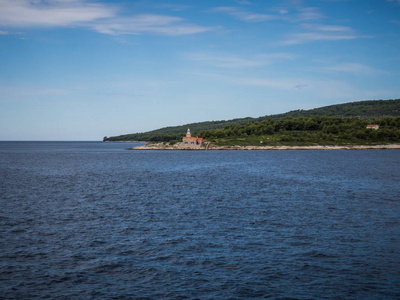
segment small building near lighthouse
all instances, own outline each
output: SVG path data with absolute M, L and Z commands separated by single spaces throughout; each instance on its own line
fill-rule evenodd
M 191 134 L 189 127 L 186 134 L 187 135 L 182 138 L 183 145 L 185 148 L 194 149 L 199 149 L 203 147 L 203 139 L 201 138 L 196 137 L 192 137 Z

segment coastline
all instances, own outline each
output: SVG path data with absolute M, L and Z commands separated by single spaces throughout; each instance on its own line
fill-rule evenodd
M 168 145 L 161 143 L 151 144 L 142 145 L 127 149 L 128 150 L 182 150 L 193 151 L 216 150 L 370 150 L 377 149 L 375 150 L 394 149 L 400 149 L 400 143 L 393 144 L 373 145 L 324 145 L 302 146 L 217 146 L 207 145 L 205 147 L 198 149 L 188 149 L 179 143 L 174 145 Z

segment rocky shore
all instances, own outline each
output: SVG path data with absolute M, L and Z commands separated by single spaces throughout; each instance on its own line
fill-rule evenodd
M 217 146 L 206 144 L 204 148 L 198 149 L 186 149 L 183 143 L 179 143 L 172 145 L 161 143 L 156 143 L 154 144 L 148 144 L 135 147 L 128 149 L 131 150 L 190 150 L 194 151 L 211 150 L 356 150 L 379 149 L 400 149 L 400 144 L 374 145 L 332 145 L 296 146 Z

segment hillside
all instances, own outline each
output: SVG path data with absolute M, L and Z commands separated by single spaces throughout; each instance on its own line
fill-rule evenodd
M 244 125 L 250 123 L 255 123 L 265 121 L 282 119 L 288 117 L 294 118 L 301 117 L 324 116 L 347 117 L 365 120 L 375 120 L 387 117 L 391 117 L 395 118 L 400 116 L 400 99 L 394 100 L 374 100 L 353 102 L 342 104 L 333 105 L 307 110 L 296 110 L 281 114 L 269 115 L 256 118 L 240 118 L 231 120 L 213 121 L 186 124 L 184 125 L 167 127 L 143 133 L 136 133 L 104 138 L 104 141 L 164 141 L 179 140 L 189 127 L 194 135 L 198 135 L 203 131 L 215 129 L 220 129 L 227 125 L 231 126 L 234 124 Z

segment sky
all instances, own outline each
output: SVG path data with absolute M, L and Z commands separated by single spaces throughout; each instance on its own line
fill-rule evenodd
M 101 140 L 106 136 L 149 131 L 163 127 L 197 122 L 261 116 L 355 101 L 400 98 L 400 0 L 137 0 L 102 1 L 82 0 L 0 0 L 0 140 Z

